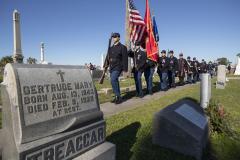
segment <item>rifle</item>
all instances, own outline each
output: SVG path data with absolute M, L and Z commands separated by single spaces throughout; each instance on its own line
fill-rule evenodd
M 113 33 L 112 33 L 110 38 L 109 39 L 108 48 L 106 57 L 104 63 L 103 67 L 104 67 L 103 73 L 102 74 L 99 80 L 99 84 L 103 84 L 104 78 L 105 78 L 105 74 L 107 71 L 109 64 L 109 50 L 111 46 L 112 36 Z

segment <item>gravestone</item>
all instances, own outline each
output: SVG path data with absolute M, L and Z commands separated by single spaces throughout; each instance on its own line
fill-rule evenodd
M 218 66 L 217 75 L 216 88 L 219 89 L 224 89 L 226 84 L 226 66 L 224 65 L 220 65 Z
M 237 61 L 236 69 L 235 70 L 234 75 L 240 75 L 240 56 L 236 57 L 238 58 Z
M 171 149 L 177 152 L 192 156 L 199 160 L 201 159 L 203 151 L 207 144 L 208 138 L 208 124 L 207 119 L 202 108 L 196 103 L 192 101 L 187 99 L 183 99 L 165 108 L 158 112 L 154 115 L 153 126 L 153 135 L 152 139 L 153 143 L 162 147 Z
M 200 106 L 204 108 L 208 108 L 207 107 L 209 104 L 209 102 L 211 98 L 211 77 L 209 73 L 203 73 L 201 74 L 200 75 Z
M 100 110 L 97 94 L 90 73 L 87 68 L 79 66 L 42 65 L 41 65 L 7 64 L 4 71 L 4 80 L 1 85 L 3 104 L 3 123 L 2 136 L 3 160 L 7 160 L 11 159 L 18 160 L 47 160 L 84 159 L 80 156 L 89 157 L 92 159 L 103 159 L 110 160 L 115 159 L 115 145 L 105 142 L 106 130 L 105 122 L 103 118 L 103 114 Z

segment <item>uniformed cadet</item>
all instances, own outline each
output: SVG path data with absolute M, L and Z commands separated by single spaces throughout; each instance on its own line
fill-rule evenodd
M 133 51 L 129 51 L 129 56 L 133 58 L 133 62 L 134 66 L 132 71 L 134 75 L 135 84 L 136 88 L 136 92 L 137 92 L 136 96 L 141 98 L 145 95 L 143 95 L 142 86 L 142 79 L 141 81 L 142 74 L 144 71 L 146 67 L 146 64 L 147 56 L 145 51 L 141 50 L 141 42 L 137 41 L 136 43 L 135 41 L 135 47 Z
M 174 53 L 171 49 L 171 51 L 169 51 L 169 56 L 170 54 L 169 59 L 169 64 L 168 79 L 170 89 L 172 87 L 176 87 L 175 82 L 175 77 L 176 73 L 178 70 L 178 61 L 176 57 L 175 58 Z
M 200 73 L 207 73 L 207 65 L 204 59 L 202 59 L 202 61 L 200 65 Z
M 111 101 L 117 104 L 121 103 L 122 101 L 121 95 L 120 94 L 119 77 L 122 72 L 127 72 L 128 70 L 128 55 L 126 46 L 120 43 L 120 34 L 118 33 L 113 33 L 112 37 L 113 39 L 113 45 L 110 47 L 108 55 L 108 63 L 110 67 L 110 75 L 112 88 L 115 95 L 115 98 Z
M 212 79 L 214 72 L 214 66 L 210 60 L 209 63 L 207 65 L 207 71 L 210 75 Z
M 158 65 L 158 73 L 160 77 L 160 90 L 165 91 L 169 90 L 168 89 L 168 77 L 169 63 L 169 59 L 166 55 L 166 51 L 164 50 L 161 51 L 162 56 L 160 58 L 159 56 Z
M 187 58 L 188 69 L 187 72 L 187 81 L 188 83 L 192 83 L 193 81 L 193 77 L 192 79 L 193 75 L 193 67 L 192 63 L 191 58 L 189 55 Z
M 152 89 L 153 87 L 153 74 L 154 74 L 157 63 L 152 60 L 148 58 L 147 57 L 146 63 L 146 67 L 144 72 L 144 76 L 146 81 L 147 87 L 147 94 L 148 94 L 152 95 L 153 93 Z
M 179 81 L 179 85 L 184 85 L 185 72 L 187 72 L 188 68 L 187 62 L 186 59 L 183 58 L 183 53 L 181 53 L 179 54 L 178 65 L 178 73 Z
M 199 70 L 200 68 L 199 63 L 194 56 L 192 63 L 193 69 L 193 83 L 197 82 L 198 80 L 199 74 Z

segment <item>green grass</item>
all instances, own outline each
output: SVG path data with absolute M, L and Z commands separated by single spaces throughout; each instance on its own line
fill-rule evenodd
M 106 120 L 107 124 L 107 140 L 117 145 L 117 159 L 120 160 L 147 160 L 185 160 L 192 159 L 194 158 L 182 155 L 170 150 L 162 148 L 152 144 L 151 139 L 152 122 L 153 114 L 158 111 L 167 106 L 181 99 L 186 97 L 190 97 L 199 101 L 199 86 L 193 86 L 177 91 L 171 92 L 155 101 L 149 103 L 138 108 L 112 116 Z M 240 135 L 239 125 L 240 115 L 240 107 L 236 104 L 240 104 L 240 100 L 238 96 L 240 92 L 240 82 L 236 80 L 231 80 L 228 84 L 225 90 L 216 90 L 213 85 L 212 94 L 213 98 L 220 101 L 224 105 L 226 109 L 231 115 L 231 127 Z M 210 136 L 211 143 L 209 151 L 205 152 L 204 159 L 208 160 L 212 159 L 225 160 L 235 160 L 240 159 L 239 155 L 240 148 L 240 144 L 239 140 L 235 140 L 230 137 L 220 134 L 215 133 Z

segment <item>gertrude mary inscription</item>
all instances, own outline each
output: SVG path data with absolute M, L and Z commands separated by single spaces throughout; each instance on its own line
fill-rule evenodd
M 4 77 L 4 84 L 8 93 L 11 109 L 10 114 L 11 112 L 14 121 L 13 125 L 15 138 L 18 143 L 28 142 L 34 140 L 67 130 L 71 127 L 82 124 L 101 117 L 103 115 L 99 107 L 96 91 L 90 73 L 87 68 L 80 66 L 37 65 L 9 64 L 5 66 Z
M 84 72 L 80 72 L 76 69 L 67 70 L 61 69 L 48 69 L 34 68 L 30 70 L 25 68 L 20 68 L 16 70 L 19 74 L 19 79 L 21 86 L 21 91 L 23 107 L 23 111 L 25 126 L 53 119 L 72 114 L 89 110 L 96 108 L 96 100 L 93 82 L 86 76 L 84 76 Z M 42 73 L 37 77 L 37 81 L 28 80 L 28 75 L 35 75 L 38 71 Z

